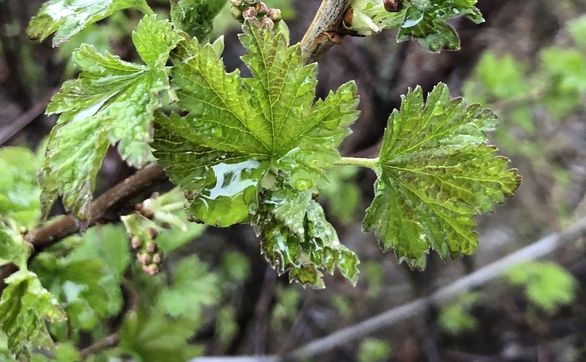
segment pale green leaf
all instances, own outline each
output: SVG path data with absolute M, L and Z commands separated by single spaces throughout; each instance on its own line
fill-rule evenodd
M 577 289 L 579 283 L 573 275 L 561 266 L 551 262 L 529 262 L 515 267 L 507 272 L 507 278 L 510 283 L 517 286 L 523 286 L 528 300 L 537 307 L 549 313 L 555 312 L 559 307 L 570 304 L 575 300 Z
M 8 277 L 5 281 L 8 287 L 3 291 L 0 303 L 0 328 L 8 337 L 8 344 L 11 354 L 20 359 L 26 359 L 32 348 L 39 348 L 50 349 L 55 346 L 47 329 L 46 322 L 54 322 L 62 320 L 66 317 L 58 304 L 57 299 L 42 286 L 36 274 L 25 270 L 21 270 Z
M 486 145 L 487 139 L 484 132 L 493 130 L 497 118 L 490 112 L 477 105 L 467 106 L 462 99 L 450 99 L 448 88 L 441 83 L 429 94 L 426 103 L 420 88 L 411 91 L 404 97 L 399 111 L 394 111 L 389 120 L 381 149 L 379 177 L 375 187 L 375 197 L 363 223 L 366 231 L 375 231 L 380 240 L 381 246 L 386 250 L 394 250 L 400 260 L 404 260 L 412 267 L 424 268 L 428 251 L 433 249 L 442 257 L 472 253 L 477 247 L 474 215 L 481 212 L 487 212 L 516 190 L 520 180 L 515 170 L 510 170 L 508 159 L 496 156 L 496 148 Z
M 27 30 L 28 35 L 32 38 L 43 40 L 54 33 L 53 46 L 59 46 L 66 42 L 74 35 L 82 31 L 85 27 L 108 17 L 118 11 L 130 8 L 135 8 L 147 13 L 153 13 L 145 0 L 49 0 L 43 4 L 37 15 L 33 17 Z
M 243 60 L 252 73 L 252 78 L 242 78 L 238 71 L 227 74 L 220 56 L 210 44 L 201 45 L 195 40 L 183 41 L 172 75 L 177 88 L 180 105 L 190 113 L 185 117 L 159 117 L 155 143 L 156 155 L 174 182 L 193 192 L 191 211 L 198 220 L 215 225 L 226 226 L 247 220 L 251 205 L 256 199 L 257 187 L 269 168 L 273 166 L 289 174 L 292 184 L 300 190 L 315 187 L 316 182 L 339 157 L 337 146 L 348 133 L 347 127 L 357 118 L 355 85 L 351 83 L 345 85 L 325 99 L 315 102 L 316 72 L 315 65 L 303 65 L 298 45 L 289 47 L 282 32 L 259 29 L 253 26 L 245 26 L 241 41 L 248 51 Z
M 12 263 L 16 264 L 17 266 L 26 268 L 26 263 L 30 254 L 30 250 L 23 238 L 19 233 L 0 221 L 0 266 Z
M 11 219 L 21 226 L 32 228 L 38 223 L 40 216 L 40 205 L 39 201 L 40 191 L 37 180 L 37 173 L 40 161 L 37 156 L 27 148 L 19 147 L 5 147 L 0 150 L 0 168 L 2 175 L 0 178 L 0 219 Z
M 216 275 L 211 273 L 206 265 L 196 257 L 192 256 L 181 261 L 177 266 L 173 272 L 173 281 L 171 286 L 160 291 L 157 301 L 158 306 L 168 314 L 173 317 L 199 320 L 202 314 L 203 308 L 213 305 L 218 302 L 220 295 L 219 283 Z
M 120 341 L 118 349 L 122 355 L 131 355 L 133 360 L 145 362 L 158 362 L 162 361 L 173 362 L 185 362 L 202 353 L 202 348 L 189 343 L 195 333 L 200 326 L 187 319 L 173 319 L 157 311 L 144 311 L 132 311 L 127 314 L 120 333 Z
M 62 195 L 66 208 L 72 209 L 79 218 L 86 219 L 91 200 L 97 173 L 109 146 L 117 144 L 122 157 L 132 166 L 141 166 L 153 159 L 149 143 L 152 137 L 151 123 L 154 111 L 161 106 L 159 93 L 169 88 L 165 63 L 170 52 L 179 39 L 168 21 L 157 21 L 154 15 L 144 17 L 133 36 L 133 40 L 146 65 L 128 63 L 109 53 L 98 53 L 94 47 L 83 44 L 74 54 L 75 61 L 82 71 L 79 78 L 65 83 L 62 90 L 54 97 L 47 110 L 48 115 L 62 113 L 50 136 L 44 164 L 40 177 L 40 183 L 43 191 L 41 199 L 45 215 L 58 195 Z

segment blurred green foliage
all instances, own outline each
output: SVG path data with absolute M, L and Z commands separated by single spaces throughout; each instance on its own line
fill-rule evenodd
M 461 334 L 466 332 L 470 332 L 476 329 L 478 325 L 478 321 L 471 313 L 471 309 L 480 302 L 481 296 L 478 292 L 472 292 L 461 295 L 453 302 L 441 308 L 438 321 L 442 330 L 450 334 L 455 335 Z
M 574 276 L 562 267 L 554 263 L 548 262 L 529 262 L 513 268 L 507 274 L 507 279 L 512 285 L 523 287 L 525 291 L 525 295 L 527 299 L 532 305 L 541 310 L 548 313 L 552 313 L 562 306 L 570 304 L 575 300 L 578 283 Z
M 360 344 L 358 354 L 358 362 L 380 362 L 387 361 L 391 358 L 392 349 L 389 343 L 385 341 L 379 339 L 373 338 L 365 338 Z

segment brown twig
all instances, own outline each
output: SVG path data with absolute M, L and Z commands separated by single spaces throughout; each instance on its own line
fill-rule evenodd
M 344 33 L 342 24 L 345 12 L 350 7 L 350 0 L 323 0 L 312 22 L 308 28 L 300 44 L 303 58 L 306 63 L 316 62 L 322 54 L 338 42 L 332 36 Z
M 53 90 L 44 98 L 39 101 L 31 108 L 27 111 L 21 115 L 8 126 L 0 132 L 0 145 L 2 145 L 13 137 L 17 134 L 29 124 L 42 115 L 47 106 L 56 90 Z
M 82 350 L 80 353 L 80 357 L 83 359 L 107 349 L 117 345 L 119 342 L 119 333 L 114 333 Z
M 143 191 L 157 182 L 164 180 L 166 176 L 164 171 L 159 165 L 152 165 L 141 170 L 116 185 L 104 193 L 93 202 L 90 209 L 89 225 L 94 224 L 105 216 L 112 209 Z M 48 224 L 32 231 L 25 236 L 26 241 L 30 243 L 34 248 L 33 255 L 38 253 L 66 237 L 80 231 L 83 225 L 72 215 L 68 215 L 59 220 Z M 15 265 L 9 265 L 0 269 L 0 282 L 16 270 Z M 4 285 L 0 285 L 0 295 L 4 288 Z

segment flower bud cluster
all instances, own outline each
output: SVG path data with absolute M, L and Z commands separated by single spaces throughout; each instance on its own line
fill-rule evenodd
M 262 28 L 271 29 L 282 19 L 281 12 L 279 9 L 273 8 L 269 8 L 266 4 L 261 1 L 255 0 L 231 0 L 232 8 L 232 14 L 234 18 L 242 22 L 248 22 L 256 24 Z
M 153 275 L 159 273 L 162 260 L 162 255 L 155 241 L 158 235 L 158 231 L 154 228 L 148 228 L 146 235 L 133 235 L 131 238 L 131 245 L 136 254 L 137 259 L 142 266 L 142 269 L 148 274 Z

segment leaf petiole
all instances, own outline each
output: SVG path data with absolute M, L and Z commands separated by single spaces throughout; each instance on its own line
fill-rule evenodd
M 379 164 L 379 158 L 364 158 L 346 157 L 342 157 L 337 161 L 336 160 L 335 165 L 340 166 L 345 166 L 349 165 L 362 167 L 369 168 L 376 171 Z

